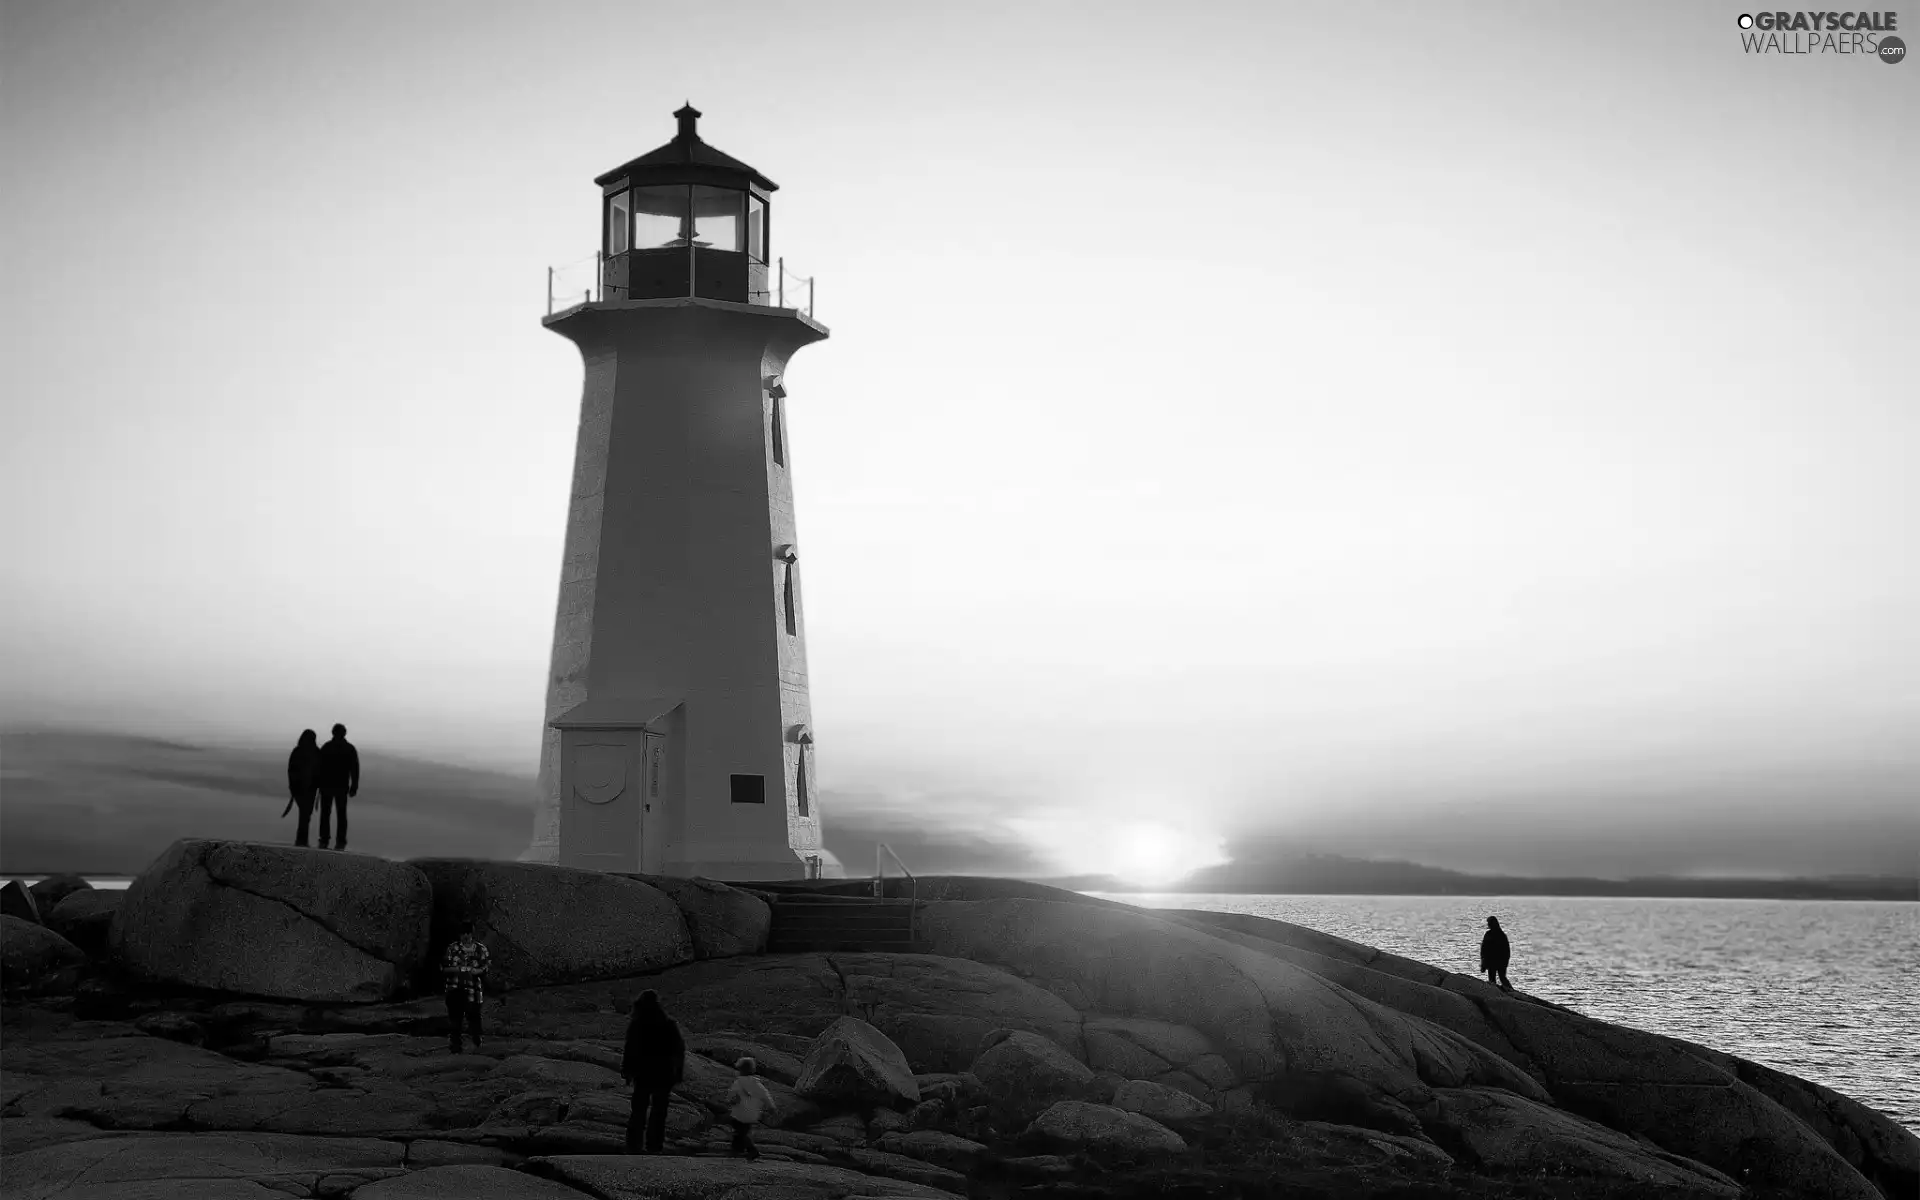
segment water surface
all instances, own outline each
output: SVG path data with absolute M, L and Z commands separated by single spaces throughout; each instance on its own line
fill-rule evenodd
M 1547 897 L 1210 895 L 1110 893 L 1109 898 L 1146 907 L 1192 908 L 1277 918 L 1462 973 L 1474 973 L 1486 915 L 1498 916 L 1514 947 L 1509 979 L 1518 988 L 1600 1019 L 1698 1042 L 1833 1088 L 1920 1131 L 1920 904 L 1909 902 Z

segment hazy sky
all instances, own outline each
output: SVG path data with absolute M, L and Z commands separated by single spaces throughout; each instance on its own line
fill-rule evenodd
M 358 743 L 531 771 L 536 759 L 579 399 L 578 351 L 542 326 L 546 270 L 597 248 L 597 175 L 671 138 L 673 109 L 691 99 L 707 140 L 773 177 L 775 251 L 818 280 L 818 315 L 834 336 L 797 356 L 787 381 L 821 775 L 829 790 L 1024 839 L 1064 869 L 1173 871 L 1250 829 L 1294 830 L 1348 850 L 1419 853 L 1418 829 L 1472 833 L 1442 866 L 1604 865 L 1582 846 L 1658 846 L 1674 869 L 1847 869 L 1868 864 L 1799 835 L 1920 806 L 1920 236 L 1920 63 L 1742 54 L 1733 4 L 957 4 L 347 3 L 4 0 L 0 68 L 5 170 L 0 495 L 0 715 L 270 738 L 344 719 Z M 1479 835 L 1478 812 L 1505 813 L 1501 837 Z

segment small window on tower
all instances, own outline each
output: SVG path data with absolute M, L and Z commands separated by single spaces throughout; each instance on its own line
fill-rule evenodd
M 786 566 L 783 592 L 785 628 L 788 636 L 797 636 L 797 618 L 795 600 L 795 591 L 794 564 L 788 562 Z
M 765 204 L 759 197 L 749 194 L 748 202 L 747 235 L 747 250 L 752 261 L 763 263 L 767 262 L 766 251 L 766 233 Z
M 784 438 L 782 400 L 776 396 L 771 399 L 770 422 L 772 451 L 773 459 L 777 465 L 785 465 Z
M 801 817 L 809 815 L 809 804 L 807 770 L 807 749 L 802 745 L 799 756 L 796 777 L 796 789 L 798 813 Z
M 631 219 L 630 194 L 624 190 L 609 198 L 607 225 L 607 254 L 612 255 L 625 253 L 630 248 Z
M 764 804 L 765 800 L 765 779 L 764 775 L 734 774 L 730 776 L 732 803 Z

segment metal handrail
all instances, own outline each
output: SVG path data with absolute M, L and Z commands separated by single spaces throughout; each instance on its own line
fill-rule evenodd
M 884 856 L 891 858 L 910 884 L 909 942 L 917 941 L 917 879 L 891 847 L 885 843 L 876 843 L 874 893 L 876 899 L 884 898 Z

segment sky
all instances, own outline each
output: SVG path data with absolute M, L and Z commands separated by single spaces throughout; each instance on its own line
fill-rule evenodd
M 774 179 L 774 250 L 816 283 L 816 315 L 833 337 L 796 355 L 786 380 L 820 780 L 828 799 L 1020 846 L 1057 869 L 1171 878 L 1260 835 L 1471 870 L 1828 872 L 1914 869 L 1920 792 L 1920 389 L 1912 382 L 1920 301 L 1920 67 L 1857 56 L 1744 54 L 1733 4 L 744 4 L 2 0 L 0 122 L 5 152 L 0 352 L 0 719 L 291 743 L 290 731 L 345 720 L 361 745 L 531 773 L 536 761 L 581 383 L 578 351 L 543 327 L 547 272 L 597 249 L 597 175 L 670 139 L 683 101 L 702 109 L 701 135 Z

